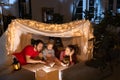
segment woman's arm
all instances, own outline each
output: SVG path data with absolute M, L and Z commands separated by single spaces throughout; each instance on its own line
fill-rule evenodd
M 40 63 L 45 64 L 45 62 L 44 61 L 31 59 L 29 55 L 26 55 L 26 62 L 29 63 Z

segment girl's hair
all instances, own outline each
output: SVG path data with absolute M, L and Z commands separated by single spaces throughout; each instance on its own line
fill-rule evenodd
M 72 57 L 73 58 L 73 62 L 76 64 L 78 62 L 77 57 L 76 55 L 79 54 L 79 49 L 77 45 L 69 45 L 67 46 L 70 50 L 70 51 L 74 50 L 74 53 Z
M 36 47 L 39 43 L 44 44 L 42 40 L 39 39 L 37 40 L 32 39 L 31 42 L 31 43 L 34 47 L 36 44 Z
M 47 44 L 47 45 L 51 44 L 54 45 L 54 43 L 49 41 Z
M 71 50 L 69 51 L 73 51 L 74 50 L 75 52 L 75 48 L 74 45 L 68 45 L 67 47 Z
M 78 46 L 79 45 L 70 45 L 66 46 L 70 49 L 71 52 L 73 49 L 75 54 L 80 54 L 80 50 Z

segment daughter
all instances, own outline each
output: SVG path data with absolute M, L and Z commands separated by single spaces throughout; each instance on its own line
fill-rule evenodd
M 51 65 L 51 64 L 56 64 L 61 65 L 61 62 L 56 58 L 54 49 L 53 48 L 54 44 L 50 42 L 49 42 L 46 47 L 43 51 L 43 56 L 47 63 Z M 52 67 L 53 66 L 51 66 L 51 67 Z
M 71 65 L 76 64 L 77 60 L 76 55 L 76 50 L 74 45 L 68 45 L 65 50 L 66 51 L 62 51 L 60 55 L 60 59 L 63 63 Z
M 45 60 L 49 60 L 55 58 L 55 52 L 53 48 L 53 43 L 51 43 L 49 42 L 46 47 L 43 51 L 43 56 Z

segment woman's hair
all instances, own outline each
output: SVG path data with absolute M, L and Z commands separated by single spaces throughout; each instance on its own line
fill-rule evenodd
M 31 39 L 31 43 L 34 47 L 36 44 L 36 47 L 39 43 L 44 44 L 42 40 L 38 39 L 38 40 Z

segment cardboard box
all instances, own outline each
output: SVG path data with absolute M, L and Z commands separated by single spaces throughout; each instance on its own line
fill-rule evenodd
M 36 79 L 37 80 L 59 80 L 59 71 L 58 70 L 48 71 L 48 72 L 41 69 L 41 70 L 36 71 L 35 75 Z
M 49 67 L 42 64 L 28 64 L 21 67 L 30 71 L 35 72 L 35 74 L 36 80 L 61 80 L 61 78 L 62 76 L 61 77 L 62 71 L 63 70 L 67 68 L 68 67 L 63 66 L 65 67 L 61 66 L 58 66 L 56 65 L 52 67 Z

